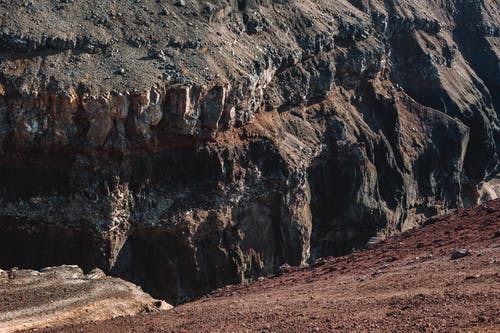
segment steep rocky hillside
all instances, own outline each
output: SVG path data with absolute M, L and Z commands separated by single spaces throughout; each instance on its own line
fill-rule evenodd
M 342 333 L 359 332 L 467 332 L 496 333 L 500 331 L 500 199 L 482 206 L 427 220 L 423 226 L 389 238 L 370 249 L 335 258 L 319 259 L 313 267 L 284 269 L 277 275 L 247 284 L 222 288 L 199 300 L 181 305 L 167 312 L 116 318 L 98 323 L 75 324 L 38 331 L 45 333 L 92 333 L 211 332 L 275 333 L 330 332 Z
M 178 303 L 217 287 L 273 272 L 285 262 L 295 266 L 322 256 L 340 255 L 363 246 L 369 238 L 411 228 L 428 216 L 496 197 L 499 135 L 500 81 L 500 5 L 498 1 L 296 0 L 197 1 L 160 0 L 94 1 L 0 0 L 0 267 L 39 267 L 62 264 L 78 264 L 86 270 L 96 267 L 139 284 L 153 295 Z

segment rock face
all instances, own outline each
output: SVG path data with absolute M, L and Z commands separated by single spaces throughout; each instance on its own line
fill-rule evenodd
M 296 265 L 321 256 L 344 254 L 367 243 L 371 237 L 411 228 L 429 216 L 496 196 L 495 176 L 498 164 L 500 81 L 500 10 L 496 1 L 379 1 L 375 0 L 309 1 L 143 1 L 60 2 L 43 0 L 9 4 L 1 1 L 0 68 L 0 265 L 28 267 L 75 263 L 88 270 L 96 266 L 137 283 L 154 295 L 178 303 L 217 287 L 272 272 L 285 263 Z
M 7 271 L 0 270 L 0 296 L 2 300 L 0 307 L 0 330 L 6 333 L 45 327 L 49 327 L 110 319 L 118 316 L 133 315 L 145 312 L 153 312 L 166 310 L 173 307 L 163 301 L 155 300 L 134 285 L 117 278 L 107 277 L 101 270 L 95 269 L 85 276 L 78 266 L 46 267 L 39 271 L 32 270 L 14 269 Z

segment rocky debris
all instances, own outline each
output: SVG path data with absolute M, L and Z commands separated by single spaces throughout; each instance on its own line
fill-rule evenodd
M 499 263 L 496 259 L 500 253 L 498 242 L 490 237 L 500 223 L 500 200 L 488 203 L 488 208 L 494 213 L 488 213 L 485 207 L 478 207 L 443 216 L 437 221 L 385 239 L 384 243 L 374 248 L 357 251 L 346 256 L 324 259 L 321 266 L 296 268 L 279 276 L 259 279 L 249 283 L 221 288 L 194 302 L 183 304 L 170 311 L 160 314 L 143 314 L 126 318 L 117 318 L 98 323 L 78 324 L 40 331 L 44 333 L 53 332 L 120 333 L 130 331 L 141 333 L 186 331 L 191 332 L 284 332 L 289 333 L 318 332 L 421 332 L 425 331 L 498 332 L 498 304 L 500 293 L 498 286 Z M 482 256 L 464 258 L 459 262 L 449 260 L 449 243 L 458 244 Z M 409 258 L 427 257 L 430 252 L 434 253 L 433 257 L 425 261 L 408 262 Z M 450 232 L 458 227 L 462 228 L 463 234 Z M 384 269 L 371 277 L 371 270 Z
M 233 284 L 275 272 L 282 264 L 299 265 L 324 256 L 341 255 L 364 246 L 371 237 L 411 229 L 430 216 L 495 197 L 500 125 L 497 114 L 500 99 L 498 55 L 499 16 L 495 2 L 371 1 L 118 1 L 107 0 L 66 2 L 32 1 L 27 5 L 4 1 L 0 3 L 0 266 L 40 267 L 71 262 L 89 270 L 95 267 L 138 283 L 155 296 L 179 303 L 226 284 Z
M 98 269 L 91 271 L 86 276 L 78 266 L 67 265 L 63 266 L 43 268 L 39 271 L 13 268 L 7 271 L 0 270 L 0 323 L 0 331 L 5 333 L 28 329 L 59 326 L 75 323 L 104 320 L 119 316 L 132 315 L 144 312 L 155 312 L 168 310 L 173 307 L 163 301 L 155 300 L 136 286 L 123 280 L 106 276 Z
M 185 7 L 186 5 L 186 4 L 185 0 L 176 0 L 175 3 L 175 5 L 181 7 Z
M 315 260 L 311 265 L 313 267 L 318 267 L 323 265 L 327 263 L 328 261 L 328 259 L 326 258 L 319 258 Z
M 293 271 L 293 267 L 287 264 L 284 264 L 279 267 L 278 266 L 277 273 L 279 275 L 281 275 L 292 272 Z
M 99 268 L 95 268 L 85 275 L 85 278 L 90 279 L 100 279 L 104 277 L 105 277 L 105 273 L 100 269 Z
M 162 300 L 158 300 L 154 302 L 152 307 L 148 307 L 147 311 L 150 312 L 157 312 L 157 310 L 164 311 L 165 311 L 169 310 L 173 308 L 172 305 L 171 305 L 166 302 Z
M 451 255 L 451 259 L 454 260 L 466 257 L 471 255 L 471 252 L 467 249 L 457 249 L 453 251 Z
M 378 244 L 382 242 L 384 240 L 380 237 L 371 237 L 368 241 L 365 246 L 366 248 L 370 248 L 374 247 Z

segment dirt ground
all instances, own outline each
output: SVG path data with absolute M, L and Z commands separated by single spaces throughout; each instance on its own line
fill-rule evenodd
M 280 276 L 265 278 L 247 285 L 225 287 L 200 300 L 180 306 L 166 313 L 116 318 L 112 320 L 43 330 L 41 332 L 233 332 L 483 332 L 500 332 L 500 199 L 472 209 L 459 211 L 454 214 L 431 219 L 422 227 L 388 239 L 370 249 L 339 258 L 330 258 L 317 262 L 313 268 L 291 269 Z M 467 249 L 470 253 L 463 258 L 451 259 L 456 249 Z

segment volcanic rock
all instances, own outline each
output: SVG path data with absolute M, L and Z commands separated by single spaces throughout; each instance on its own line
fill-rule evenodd
M 37 271 L 33 270 L 13 269 L 7 271 L 7 278 L 0 272 L 0 297 L 2 301 L 0 305 L 0 331 L 7 333 L 25 329 L 59 326 L 67 324 L 110 319 L 118 316 L 133 315 L 147 311 L 148 312 L 163 311 L 172 308 L 169 304 L 154 299 L 136 286 L 123 280 L 102 275 L 98 277 L 94 272 L 85 276 L 79 266 L 67 266 L 49 267 Z
M 171 1 L 76 1 L 64 3 L 42 0 L 23 5 L 10 1 L 0 1 L 0 267 L 38 268 L 63 264 L 77 264 L 86 271 L 96 267 L 139 284 L 153 295 L 177 303 L 203 294 L 212 289 L 272 273 L 283 264 L 298 265 L 324 256 L 344 254 L 364 246 L 371 237 L 411 229 L 429 216 L 498 196 L 495 182 L 498 163 L 500 85 L 499 47 L 500 21 L 497 1 L 401 1 L 391 0 L 185 1 L 182 7 Z M 161 56 L 151 56 L 150 50 L 162 50 Z
M 452 252 L 451 259 L 454 260 L 458 259 L 471 255 L 470 251 L 466 249 L 457 249 Z

